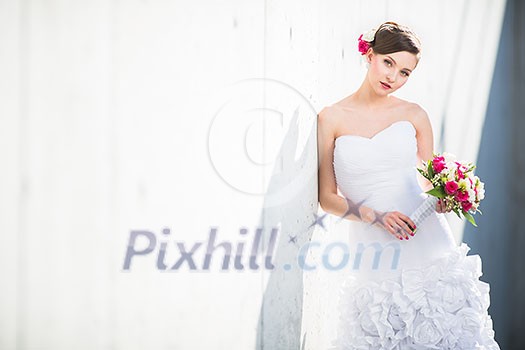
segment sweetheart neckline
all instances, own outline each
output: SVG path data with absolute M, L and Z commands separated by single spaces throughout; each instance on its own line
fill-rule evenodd
M 354 137 L 363 139 L 371 141 L 375 139 L 376 137 L 389 129 L 395 125 L 399 123 L 405 122 L 409 123 L 412 128 L 416 131 L 415 127 L 414 127 L 413 123 L 407 120 L 400 120 L 390 124 L 390 125 L 378 132 L 374 135 L 371 138 L 359 135 L 345 134 L 336 137 L 335 141 L 336 141 L 341 138 L 346 137 Z

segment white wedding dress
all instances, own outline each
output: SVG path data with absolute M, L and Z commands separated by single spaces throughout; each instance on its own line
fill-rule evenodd
M 478 279 L 482 274 L 480 255 L 466 255 L 470 248 L 464 243 L 457 247 L 444 214 L 435 212 L 420 225 L 415 235 L 408 240 L 400 240 L 378 226 L 332 216 L 333 223 L 324 235 L 330 239 L 331 249 L 323 250 L 324 256 L 309 256 L 310 263 L 325 267 L 324 271 L 318 268 L 315 282 L 323 284 L 318 297 L 321 301 L 321 309 L 316 311 L 318 320 L 325 323 L 317 334 L 325 339 L 325 343 L 314 345 L 316 336 L 311 333 L 310 345 L 306 344 L 305 349 L 394 349 L 398 350 L 415 349 L 500 349 L 494 338 L 492 320 L 488 312 L 490 301 L 489 284 Z M 426 196 L 417 182 L 417 153 L 416 131 L 411 122 L 403 120 L 395 122 L 371 138 L 354 135 L 342 135 L 335 140 L 333 165 L 338 189 L 345 198 L 382 212 L 395 210 L 409 216 L 423 201 Z M 335 254 L 339 251 L 347 253 L 346 257 Z

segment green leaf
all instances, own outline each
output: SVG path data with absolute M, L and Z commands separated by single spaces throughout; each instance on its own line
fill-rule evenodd
M 430 181 L 432 180 L 432 176 L 429 175 L 424 169 L 418 168 L 417 167 L 418 172 L 425 178 Z
M 440 186 L 438 187 L 436 187 L 426 192 L 427 194 L 440 198 L 445 198 L 446 196 L 446 195 L 442 187 Z
M 430 160 L 428 161 L 427 170 L 430 177 L 431 178 L 433 178 L 435 174 L 434 173 L 433 167 L 432 165 L 432 161 Z
M 463 214 L 468 221 L 474 226 L 477 227 L 477 225 L 472 215 L 469 213 L 463 210 Z

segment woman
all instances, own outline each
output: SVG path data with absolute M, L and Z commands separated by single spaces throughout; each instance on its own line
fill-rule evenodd
M 421 161 L 431 159 L 433 150 L 433 131 L 428 115 L 421 106 L 390 95 L 405 84 L 418 65 L 421 50 L 419 38 L 408 28 L 393 22 L 386 22 L 359 39 L 359 49 L 366 59 L 368 71 L 359 89 L 344 99 L 323 109 L 318 115 L 319 201 L 324 211 L 339 217 L 345 222 L 349 246 L 356 249 L 351 266 L 345 272 L 337 306 L 337 333 L 331 344 L 333 349 L 500 349 L 494 338 L 491 318 L 487 311 L 490 303 L 488 284 L 479 280 L 481 273 L 481 261 L 478 255 L 467 255 L 469 248 L 464 242 L 459 248 L 455 243 L 449 226 L 443 214 L 448 211 L 439 201 L 434 213 L 416 228 L 409 216 L 423 201 L 432 185 L 414 169 Z

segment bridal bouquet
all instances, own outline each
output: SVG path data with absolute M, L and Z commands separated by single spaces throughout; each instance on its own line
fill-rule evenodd
M 459 218 L 461 218 L 460 213 L 473 225 L 477 227 L 473 215 L 477 212 L 483 213 L 478 209 L 480 201 L 484 198 L 484 183 L 480 181 L 479 177 L 475 176 L 473 170 L 477 167 L 471 163 L 467 163 L 460 161 L 456 161 L 456 157 L 450 153 L 444 152 L 442 155 L 433 153 L 433 159 L 426 162 L 422 161 L 424 168 L 417 168 L 420 174 L 427 179 L 433 184 L 433 189 L 426 192 L 429 196 L 425 200 L 414 212 L 410 217 L 413 220 L 417 227 L 435 210 L 436 204 L 441 197 L 447 209 L 454 211 Z

